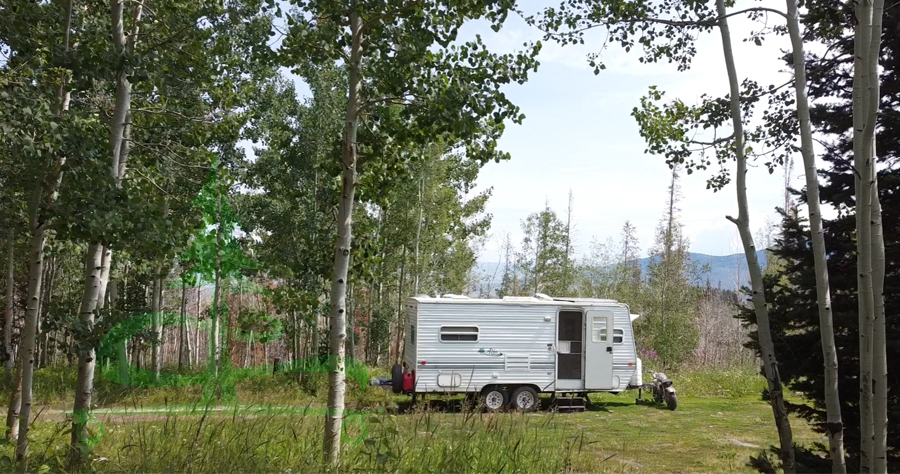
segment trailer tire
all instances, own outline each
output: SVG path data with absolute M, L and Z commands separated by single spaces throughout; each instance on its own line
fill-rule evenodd
M 673 394 L 668 398 L 666 403 L 668 408 L 673 411 L 676 410 L 677 406 L 677 399 L 676 395 Z
M 485 409 L 492 412 L 500 411 L 506 406 L 509 400 L 509 395 L 507 391 L 500 386 L 487 386 L 481 393 L 481 401 Z
M 529 386 L 521 386 L 514 391 L 510 403 L 514 409 L 526 412 L 536 411 L 540 404 L 540 400 L 537 391 Z
M 392 385 L 392 389 L 393 393 L 398 394 L 402 392 L 403 388 L 403 367 L 399 364 L 395 364 L 392 368 L 392 380 L 391 378 Z

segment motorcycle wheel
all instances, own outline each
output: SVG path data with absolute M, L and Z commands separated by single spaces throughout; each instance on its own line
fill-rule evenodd
M 668 408 L 673 411 L 676 410 L 677 404 L 677 399 L 676 395 L 672 394 L 672 395 L 668 397 L 666 403 Z

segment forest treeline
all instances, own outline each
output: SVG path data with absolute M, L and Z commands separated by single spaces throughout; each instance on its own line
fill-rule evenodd
M 586 249 L 577 249 L 573 242 L 574 230 L 578 223 L 571 218 L 575 198 L 570 194 L 568 206 L 562 217 L 548 204 L 540 211 L 531 214 L 521 221 L 522 239 L 517 245 L 509 235 L 502 236 L 501 261 L 491 274 L 474 276 L 470 293 L 483 297 L 530 296 L 540 293 L 556 296 L 613 299 L 627 303 L 632 312 L 641 316 L 635 323 L 638 350 L 652 367 L 668 370 L 690 367 L 737 367 L 755 362 L 755 355 L 742 345 L 748 334 L 735 315 L 744 298 L 733 291 L 721 288 L 721 283 L 708 280 L 708 269 L 691 260 L 690 245 L 680 218 L 680 166 L 672 170 L 662 215 L 654 233 L 653 244 L 645 251 L 640 246 L 636 228 L 629 220 L 624 223 L 618 238 L 594 236 Z M 742 268 L 735 268 L 734 280 L 742 281 Z M 645 266 L 640 263 L 643 253 L 650 259 Z M 759 233 L 762 237 L 768 230 L 764 228 Z

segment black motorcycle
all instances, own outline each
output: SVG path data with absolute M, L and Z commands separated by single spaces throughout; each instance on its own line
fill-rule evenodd
M 644 384 L 640 387 L 639 394 L 639 398 L 635 401 L 639 404 L 642 403 L 641 393 L 644 388 L 652 390 L 653 400 L 657 403 L 664 403 L 669 409 L 674 411 L 677 406 L 677 400 L 676 391 L 673 385 L 673 381 L 667 378 L 665 374 L 660 372 L 653 373 L 653 384 Z

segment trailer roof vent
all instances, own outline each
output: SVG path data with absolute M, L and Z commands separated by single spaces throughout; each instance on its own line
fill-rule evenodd
M 553 301 L 553 298 L 545 294 L 541 293 L 536 293 L 535 296 L 535 298 L 542 300 Z
M 534 301 L 537 299 L 533 297 L 509 296 L 505 296 L 501 299 L 504 301 Z
M 445 294 L 441 296 L 441 298 L 454 299 L 469 299 L 469 297 L 464 295 L 450 294 Z

